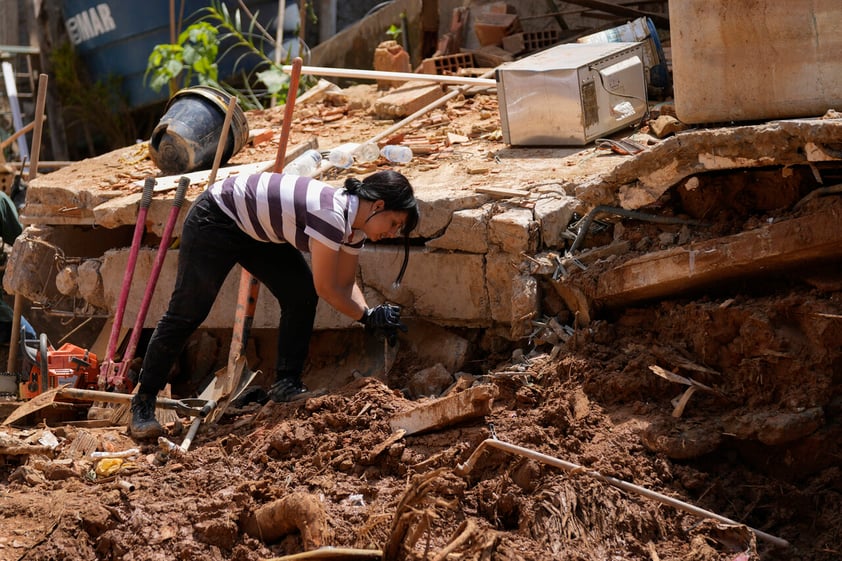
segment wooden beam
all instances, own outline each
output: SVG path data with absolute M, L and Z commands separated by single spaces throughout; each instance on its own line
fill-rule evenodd
M 590 296 L 596 306 L 614 307 L 627 305 L 638 301 L 670 296 L 690 290 L 742 277 L 751 277 L 790 270 L 798 266 L 842 258 L 842 200 L 829 197 L 823 200 L 823 206 L 815 213 L 771 224 L 735 235 L 649 254 L 628 261 L 601 274 Z
M 404 431 L 405 436 L 449 426 L 465 421 L 490 414 L 495 392 L 491 386 L 475 386 L 465 391 L 418 405 L 413 409 L 395 414 L 389 422 L 393 432 Z

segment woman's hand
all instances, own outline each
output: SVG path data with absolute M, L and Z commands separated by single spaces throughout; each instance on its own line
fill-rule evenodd
M 364 315 L 358 320 L 366 326 L 366 331 L 378 334 L 382 333 L 387 340 L 390 346 L 395 346 L 397 339 L 397 329 L 407 333 L 408 328 L 400 320 L 400 307 L 389 304 L 381 304 L 372 309 L 366 309 Z

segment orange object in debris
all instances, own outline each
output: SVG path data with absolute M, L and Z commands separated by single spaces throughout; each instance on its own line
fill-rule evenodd
M 99 372 L 99 366 L 96 355 L 87 350 L 67 342 L 58 349 L 54 349 L 50 346 L 44 344 L 46 339 L 42 336 L 44 340 L 35 357 L 27 379 L 21 381 L 19 388 L 21 399 L 31 399 L 48 390 L 65 385 L 76 388 L 89 389 L 96 388 Z M 46 364 L 47 376 L 43 376 L 42 367 Z M 46 349 L 46 360 L 42 360 L 42 352 Z
M 400 72 L 407 73 L 411 72 L 411 68 L 409 55 L 405 49 L 394 40 L 381 42 L 375 50 L 373 64 L 374 70 L 388 72 Z M 392 87 L 397 87 L 405 83 L 405 80 L 377 80 L 378 89 L 388 89 Z

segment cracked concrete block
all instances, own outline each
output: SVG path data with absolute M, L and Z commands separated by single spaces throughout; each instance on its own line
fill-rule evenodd
M 444 90 L 440 84 L 434 82 L 418 80 L 409 82 L 378 99 L 374 105 L 374 113 L 380 118 L 406 117 L 425 107 L 431 103 L 444 96 Z
M 451 222 L 454 213 L 460 211 L 479 208 L 488 201 L 488 196 L 471 192 L 455 192 L 451 189 L 431 190 L 425 188 L 423 192 L 417 195 L 419 210 L 421 218 L 416 233 L 421 238 L 434 238 L 442 235 Z
M 531 327 L 530 321 L 537 315 L 539 308 L 538 284 L 536 279 L 530 275 L 520 272 L 519 266 L 522 259 L 518 256 L 504 253 L 493 253 L 487 255 L 487 262 L 486 266 L 488 291 L 492 316 L 495 322 L 510 324 L 512 338 L 516 339 L 521 338 L 529 334 Z
M 398 246 L 375 246 L 365 249 L 360 255 L 361 275 L 366 288 L 378 291 L 384 298 L 415 310 L 417 315 L 443 325 L 477 326 L 488 326 L 490 317 L 488 296 L 485 286 L 485 270 L 483 256 L 476 254 L 433 252 L 412 248 L 410 262 L 402 284 L 395 289 L 392 285 L 403 259 L 403 248 Z
M 20 236 L 16 239 L 7 262 L 7 267 L 3 276 L 3 289 L 10 294 L 19 294 L 32 301 L 46 301 L 46 287 L 55 286 L 56 262 L 58 251 L 50 242 L 54 229 L 47 226 L 30 226 L 25 229 Z
M 496 246 L 503 252 L 517 254 L 524 252 L 534 253 L 537 249 L 537 241 L 538 223 L 534 221 L 532 210 L 524 208 L 512 208 L 492 217 L 489 223 L 489 243 Z
M 540 304 L 537 279 L 530 275 L 522 274 L 513 278 L 512 287 L 512 302 L 511 337 L 515 340 L 525 338 L 532 332 L 532 320 L 539 314 Z
M 154 328 L 166 309 L 175 281 L 178 250 L 169 250 L 165 256 L 143 325 L 147 328 Z M 207 318 L 201 325 L 206 328 L 231 328 L 234 320 L 241 269 L 236 266 L 228 275 Z M 100 268 L 105 300 L 113 313 L 118 301 L 130 250 L 125 248 L 106 252 L 102 258 L 102 264 Z M 143 247 L 139 252 L 124 316 L 124 325 L 131 326 L 135 322 L 154 263 L 156 251 Z M 277 328 L 280 309 L 276 299 L 263 286 L 259 292 L 253 324 L 253 328 Z
M 566 241 L 562 235 L 567 228 L 573 216 L 576 207 L 579 203 L 576 198 L 558 194 L 540 198 L 535 202 L 534 213 L 535 220 L 539 223 L 543 248 L 564 248 Z
M 488 251 L 488 223 L 491 207 L 485 206 L 480 208 L 461 210 L 454 212 L 450 223 L 442 235 L 427 242 L 426 247 L 483 254 Z

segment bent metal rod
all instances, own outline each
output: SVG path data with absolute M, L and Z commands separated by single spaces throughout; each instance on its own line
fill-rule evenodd
M 611 477 L 592 470 L 588 470 L 582 466 L 493 438 L 488 438 L 479 444 L 467 461 L 457 466 L 454 470 L 456 474 L 464 477 L 473 469 L 483 450 L 487 447 L 496 448 L 507 452 L 524 456 L 561 469 L 570 472 L 586 474 L 600 481 L 630 492 L 638 494 L 702 518 L 710 518 L 731 525 L 744 525 L 738 522 L 687 503 L 634 484 Z M 748 527 L 757 537 L 777 546 L 786 547 L 790 545 L 786 540 L 766 533 L 756 529 Z

